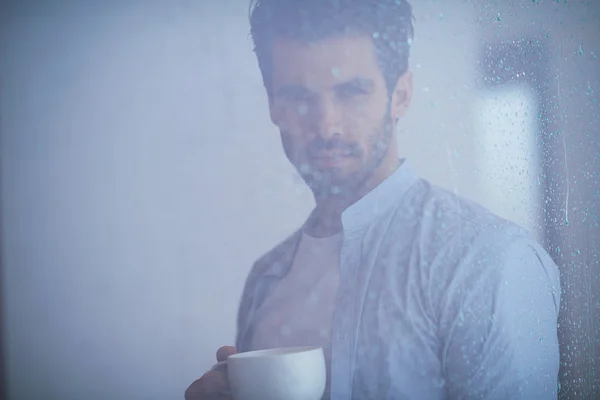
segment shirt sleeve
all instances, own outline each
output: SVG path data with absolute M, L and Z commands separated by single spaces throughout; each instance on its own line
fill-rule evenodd
M 440 315 L 440 332 L 443 345 L 441 359 L 450 399 L 557 399 L 559 363 L 559 348 L 557 334 L 557 321 L 560 302 L 560 285 L 557 267 L 545 251 L 533 241 L 522 238 L 504 246 L 491 240 L 466 257 L 457 268 L 446 291 L 444 306 Z

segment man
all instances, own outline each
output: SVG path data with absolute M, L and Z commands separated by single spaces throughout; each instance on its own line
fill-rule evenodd
M 218 350 L 218 361 L 237 351 L 286 346 L 321 345 L 325 350 L 328 373 L 328 392 L 332 399 L 556 399 L 559 362 L 557 327 L 560 293 L 558 270 L 545 251 L 523 229 L 470 202 L 417 178 L 407 160 L 399 160 L 394 133 L 411 100 L 412 77 L 407 65 L 413 31 L 411 6 L 404 0 L 259 0 L 254 3 L 250 21 L 255 50 L 268 96 L 271 120 L 279 128 L 285 153 L 314 194 L 316 206 L 303 227 L 257 262 L 246 281 L 239 309 L 236 348 L 224 347 Z M 186 392 L 186 399 L 226 398 L 227 373 L 215 369 L 193 383 Z

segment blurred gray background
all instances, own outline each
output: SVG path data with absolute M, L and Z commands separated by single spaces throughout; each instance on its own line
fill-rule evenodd
M 314 204 L 310 194 L 283 155 L 278 132 L 269 121 L 266 97 L 249 35 L 248 0 L 100 1 L 4 1 L 0 9 L 0 185 L 4 389 L 11 399 L 180 399 L 186 387 L 212 365 L 217 347 L 234 342 L 235 315 L 242 286 L 253 261 L 300 225 Z M 415 78 L 414 102 L 397 135 L 401 150 L 423 177 L 482 204 L 532 230 L 560 266 L 563 291 L 560 325 L 561 355 L 560 398 L 600 398 L 600 4 L 596 1 L 412 0 L 416 19 L 411 67 Z

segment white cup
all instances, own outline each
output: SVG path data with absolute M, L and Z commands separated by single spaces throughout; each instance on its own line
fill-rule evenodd
M 295 347 L 293 348 L 280 348 L 247 352 L 235 354 L 228 357 L 227 362 L 228 378 L 231 391 L 235 400 L 320 400 L 324 394 L 326 383 L 326 370 L 323 349 L 319 347 Z

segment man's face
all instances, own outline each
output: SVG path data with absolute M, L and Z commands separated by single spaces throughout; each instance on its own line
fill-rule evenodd
M 390 112 L 390 97 L 386 89 L 384 78 L 379 68 L 373 43 L 368 36 L 350 36 L 342 35 L 310 43 L 305 43 L 287 39 L 278 39 L 273 46 L 273 70 L 270 101 L 271 120 L 280 129 L 283 146 L 288 158 L 317 196 L 324 197 L 355 190 L 375 172 L 385 158 L 389 156 L 394 126 Z

